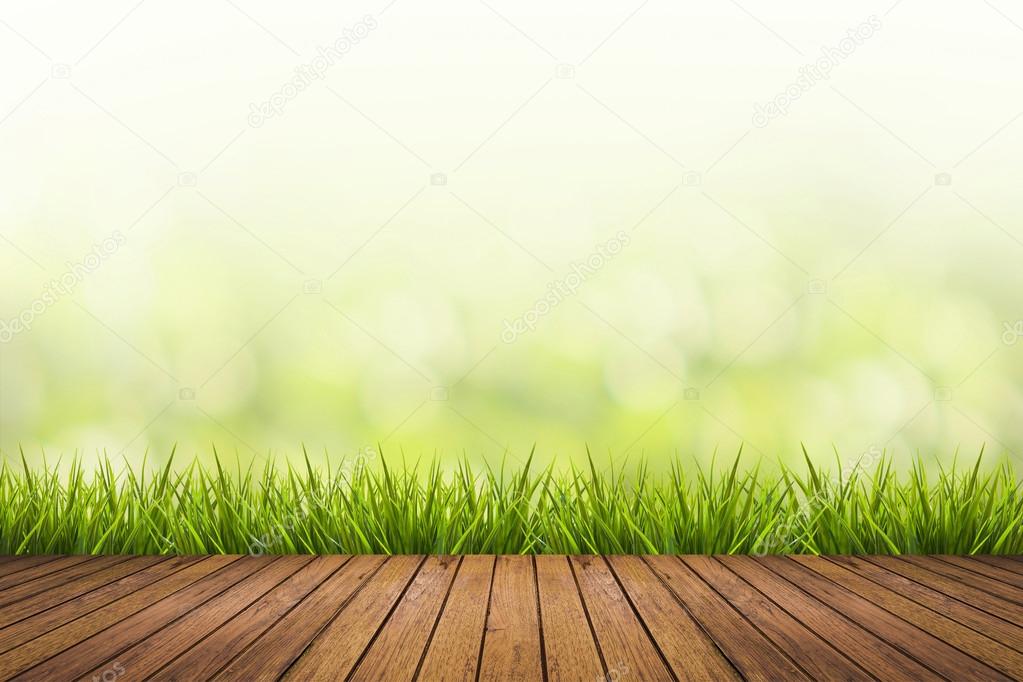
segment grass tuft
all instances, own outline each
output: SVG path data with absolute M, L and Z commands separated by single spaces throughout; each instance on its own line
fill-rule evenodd
M 929 478 L 920 459 L 903 475 L 896 475 L 890 456 L 835 476 L 806 460 L 805 472 L 783 466 L 780 475 L 767 476 L 758 469 L 740 471 L 739 458 L 724 471 L 692 469 L 674 461 L 665 475 L 652 475 L 644 464 L 601 472 L 595 465 L 562 473 L 528 464 L 515 470 L 486 467 L 475 471 L 466 461 L 446 470 L 437 463 L 394 468 L 382 460 L 374 467 L 342 462 L 339 467 L 290 466 L 226 471 L 218 457 L 211 469 L 194 461 L 183 468 L 117 467 L 107 459 L 89 475 L 78 458 L 58 474 L 58 467 L 32 469 L 23 458 L 18 465 L 0 461 L 0 554 L 415 553 L 631 553 L 1023 554 L 1023 491 L 1008 461 L 984 470 L 980 458 L 969 468 L 943 469 Z

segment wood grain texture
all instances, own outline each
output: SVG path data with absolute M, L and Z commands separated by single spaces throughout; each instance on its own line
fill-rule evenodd
M 286 580 L 240 614 L 212 633 L 201 642 L 173 660 L 153 675 L 151 679 L 164 681 L 179 680 L 183 682 L 196 679 L 209 679 L 277 622 L 281 620 L 316 588 L 326 581 L 350 559 L 346 556 L 325 556 L 315 558 Z
M 836 557 L 831 560 L 865 577 L 914 601 L 1013 648 L 1017 651 L 1023 651 L 1023 627 L 1003 620 L 962 601 L 900 575 L 884 569 L 877 565 L 858 557 Z
M 12 623 L 0 628 L 0 655 L 16 647 L 109 604 L 115 612 L 123 607 L 119 604 L 114 604 L 117 600 L 131 595 L 187 567 L 200 561 L 200 557 L 172 557 L 134 574 L 130 575 L 24 619 L 19 619 L 12 615 Z
M 0 679 L 233 680 L 544 680 L 758 680 L 833 679 L 852 680 L 1023 679 L 1023 611 L 1017 577 L 1023 577 L 1023 563 L 1015 557 L 603 556 L 293 556 L 275 557 L 0 557 L 0 664 Z
M 0 577 L 0 591 L 5 593 L 13 587 L 20 585 L 74 566 L 89 561 L 91 557 L 83 556 L 62 556 L 46 562 L 33 565 L 9 573 Z
M 73 581 L 64 583 L 28 598 L 22 599 L 0 609 L 0 629 L 63 603 L 78 598 L 92 591 L 166 560 L 168 557 L 154 556 L 146 557 L 134 557 L 122 562 L 116 562 L 108 568 L 103 568 Z
M 608 558 L 613 569 L 672 671 L 678 679 L 708 679 L 721 680 L 738 679 L 738 673 L 714 642 L 640 556 L 613 556 Z
M 401 680 L 414 678 L 433 631 L 438 616 L 447 596 L 460 561 L 457 557 L 443 556 L 430 556 L 425 561 L 413 580 L 363 656 L 351 679 L 372 682 L 385 679 Z
M 490 600 L 479 679 L 484 681 L 515 680 L 533 681 L 542 678 L 542 654 L 539 619 L 533 562 L 530 556 L 499 556 L 496 561 Z
M 667 679 L 671 677 L 657 645 L 647 634 L 643 623 L 630 603 L 606 561 L 603 557 L 577 556 L 571 558 L 571 563 L 605 663 L 609 676 L 615 671 L 617 677 L 634 675 L 640 679 Z
M 544 634 L 547 675 L 551 682 L 582 679 L 597 680 L 606 672 L 597 648 L 589 619 L 582 603 L 571 566 L 565 556 L 539 556 L 535 558 L 541 620 L 544 627 Z
M 0 577 L 28 568 L 53 561 L 59 557 L 53 556 L 10 556 L 8 555 L 3 557 L 3 562 L 0 566 Z
M 995 596 L 943 574 L 928 569 L 927 564 L 919 565 L 905 561 L 899 557 L 883 556 L 864 557 L 864 560 L 882 567 L 891 572 L 903 576 L 923 585 L 965 602 L 976 608 L 997 616 L 1010 622 L 1023 622 L 1018 620 L 1021 609 L 1018 605 L 1002 600 Z
M 491 556 L 466 556 L 459 567 L 420 669 L 421 679 L 443 682 L 468 682 L 476 679 L 484 632 L 495 564 L 495 558 Z
M 940 555 L 935 557 L 942 561 L 1005 583 L 1017 588 L 1023 589 L 1023 574 L 983 561 L 973 557 L 965 557 Z
M 683 557 L 683 562 L 720 595 L 804 671 L 814 678 L 819 679 L 836 676 L 844 680 L 868 680 L 873 679 L 864 670 L 794 618 L 780 606 L 776 604 L 713 558 L 705 556 Z
M 794 557 L 793 559 L 830 579 L 854 593 L 875 603 L 883 603 L 887 610 L 977 659 L 995 661 L 993 666 L 1010 676 L 1019 677 L 1023 672 L 1023 657 L 1020 653 L 945 616 L 920 605 L 902 594 L 878 584 L 836 563 L 820 557 Z M 984 673 L 989 674 L 990 667 Z
M 100 664 L 111 652 L 115 654 L 157 632 L 166 624 L 196 609 L 217 595 L 270 563 L 271 559 L 262 557 L 247 561 L 235 561 L 197 580 L 193 583 L 149 605 L 117 623 L 77 643 L 18 676 L 18 680 L 36 680 L 42 682 L 47 680 L 77 678 L 86 674 L 92 667 Z
M 324 628 L 288 671 L 286 679 L 306 681 L 324 681 L 346 679 L 356 666 L 362 654 L 373 640 L 376 633 L 402 595 L 408 587 L 423 563 L 423 558 L 419 556 L 397 556 L 388 558 L 382 567 L 374 575 L 372 580 L 345 605 L 340 617 L 334 620 Z
M 36 595 L 52 590 L 68 586 L 81 578 L 126 561 L 129 557 L 117 556 L 102 556 L 70 566 L 18 584 L 3 590 L 0 594 L 0 608 L 15 604 Z
M 888 610 L 889 603 L 880 606 L 843 585 L 832 581 L 822 572 L 814 571 L 820 564 L 826 572 L 828 566 L 835 566 L 822 557 L 798 557 L 766 556 L 761 558 L 766 566 L 804 589 L 867 629 L 906 652 L 936 672 L 952 679 L 961 679 L 964 674 L 973 679 L 1007 679 L 1003 675 L 921 628 L 896 616 Z
M 236 561 L 239 557 L 229 556 L 212 556 L 190 564 L 136 591 L 132 591 L 102 607 L 26 641 L 0 655 L 0 677 L 11 676 L 35 665 L 43 662 L 112 625 L 138 612 L 157 601 Z
M 963 584 L 974 587 L 989 593 L 1000 599 L 1023 606 L 1023 590 L 1003 582 L 937 559 L 932 558 L 906 555 L 899 558 L 905 561 L 926 568 L 931 571 L 950 577 Z
M 347 603 L 350 598 L 373 576 L 384 562 L 384 557 L 374 556 L 356 556 L 325 581 L 311 594 L 221 670 L 217 678 L 229 680 L 275 680 L 281 677 L 315 637 Z
M 809 679 L 781 650 L 776 647 L 679 559 L 675 557 L 656 556 L 648 558 L 648 562 L 676 596 L 702 625 L 745 679 L 762 680 L 793 679 Z
M 979 556 L 971 556 L 970 558 L 974 560 L 1012 572 L 1023 578 L 1023 564 L 1018 557 L 981 555 Z
M 148 678 L 156 671 L 188 650 L 212 631 L 224 624 L 311 561 L 311 557 L 305 556 L 279 557 L 262 568 L 244 577 L 237 583 L 183 616 L 110 659 L 99 664 L 84 677 L 103 677 L 103 671 L 111 669 L 116 662 L 137 679 Z M 155 620 L 155 616 L 147 615 L 147 621 Z M 186 595 L 179 595 L 174 600 L 179 600 Z
M 850 620 L 841 612 L 830 607 L 794 583 L 771 571 L 754 558 L 743 556 L 717 557 L 727 567 L 785 609 L 809 628 L 822 636 L 866 670 L 879 679 L 939 680 L 943 678 L 873 633 L 870 628 L 865 628 Z

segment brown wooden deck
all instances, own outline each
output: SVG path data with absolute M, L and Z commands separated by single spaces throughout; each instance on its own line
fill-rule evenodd
M 0 678 L 43 680 L 239 679 L 479 680 L 862 679 L 1023 679 L 1023 560 L 1019 557 L 652 557 L 476 556 L 94 557 L 0 557 Z

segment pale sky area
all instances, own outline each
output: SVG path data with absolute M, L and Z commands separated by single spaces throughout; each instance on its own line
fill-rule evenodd
M 829 463 L 878 448 L 944 462 L 955 452 L 1023 453 L 1023 208 L 1023 10 L 1006 0 L 922 2 L 480 2 L 131 1 L 0 3 L 0 451 L 13 458 L 21 444 L 32 462 L 82 451 L 164 459 L 175 444 L 186 456 L 222 451 L 244 456 L 349 453 L 371 445 L 411 455 L 521 460 L 535 443 L 539 459 L 580 462 L 588 448 L 602 456 L 731 458 L 738 449 L 774 460 L 801 458 L 800 444 Z

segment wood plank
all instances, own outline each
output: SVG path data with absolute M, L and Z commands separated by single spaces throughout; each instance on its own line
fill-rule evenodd
M 217 679 L 238 680 L 276 680 L 281 677 L 315 637 L 348 602 L 351 598 L 384 563 L 385 558 L 380 556 L 358 556 L 353 558 L 321 584 L 305 599 L 262 635 L 217 674 Z
M 809 679 L 786 655 L 769 641 L 683 563 L 678 558 L 669 556 L 651 556 L 646 559 L 649 564 L 704 629 L 715 641 L 724 654 L 747 680 Z
M 0 608 L 6 607 L 38 594 L 64 586 L 72 585 L 76 580 L 106 568 L 126 561 L 128 557 L 122 556 L 100 556 L 48 574 L 21 583 L 13 587 L 0 591 Z
M 21 584 L 76 565 L 90 560 L 90 556 L 75 555 L 77 556 L 64 556 L 58 557 L 53 560 L 19 570 L 0 577 L 0 591 L 5 591 Z
M 1023 564 L 1011 557 L 704 557 L 563 557 L 295 557 L 0 557 L 0 580 L 8 579 L 0 595 L 0 679 L 88 679 L 116 675 L 125 679 L 427 679 L 431 680 L 522 679 L 555 682 L 565 679 L 792 679 L 800 677 L 854 679 L 1023 679 Z
M 739 679 L 738 673 L 699 624 L 685 609 L 651 569 L 641 556 L 608 556 L 609 562 L 619 581 L 628 595 L 675 676 L 680 679 L 707 679 L 720 680 Z
M 32 555 L 28 556 L 20 555 L 15 556 L 5 556 L 6 561 L 0 566 L 0 577 L 28 568 L 40 565 L 55 560 L 58 556 L 48 555 Z
M 0 628 L 25 619 L 52 607 L 81 596 L 93 590 L 166 560 L 166 556 L 142 556 L 134 557 L 76 580 L 72 583 L 53 588 L 0 609 Z
M 376 633 L 414 578 L 423 562 L 422 556 L 391 556 L 361 591 L 355 594 L 334 620 L 322 630 L 287 672 L 285 679 L 316 682 L 343 679 L 354 669 Z
M 792 556 L 793 560 L 821 574 L 873 603 L 882 605 L 887 610 L 950 644 L 1012 677 L 1023 677 L 1023 655 L 1013 649 L 943 615 L 918 604 L 899 593 L 884 587 L 836 563 L 820 557 L 806 556 Z
M 85 594 L 77 598 L 15 622 L 0 629 L 0 654 L 9 650 L 125 596 L 199 561 L 199 557 L 172 557 L 138 573 L 126 577 Z
M 980 561 L 973 557 L 964 557 L 944 555 L 937 555 L 936 558 L 942 561 L 1007 584 L 1017 588 L 1023 589 L 1023 575 Z
M 1023 564 L 1009 556 L 993 555 L 974 555 L 971 558 L 989 565 L 998 567 L 1011 572 L 1015 573 L 1020 576 L 1023 576 Z
M 833 561 L 865 577 L 914 601 L 1019 651 L 1023 651 L 1023 628 L 999 618 L 946 594 L 883 568 L 860 557 L 828 557 Z M 1018 613 L 1023 622 L 1023 609 Z
M 482 648 L 482 643 L 495 564 L 494 556 L 464 556 L 420 669 L 420 679 L 441 682 L 467 682 L 475 680 Z
M 963 652 L 912 624 L 906 622 L 871 601 L 851 592 L 786 556 L 761 556 L 756 559 L 769 569 L 841 613 L 847 618 L 863 628 L 872 632 L 937 673 L 953 680 L 963 679 L 965 675 L 994 673 Z
M 260 599 L 186 652 L 176 658 L 149 679 L 157 681 L 208 679 L 213 676 L 232 659 L 289 612 L 317 587 L 343 566 L 351 558 L 346 556 L 317 556 L 293 575 Z
M 874 679 L 848 658 L 799 622 L 748 583 L 727 569 L 724 564 L 709 556 L 686 556 L 681 559 L 692 571 L 698 575 L 791 659 L 805 672 L 815 679 L 821 679 L 838 677 L 843 680 L 869 680 Z
M 901 555 L 899 559 L 955 579 L 963 584 L 975 587 L 1003 599 L 1018 605 L 1023 605 L 1023 591 L 1005 583 L 941 561 L 926 557 L 907 555 Z
M 542 649 L 533 560 L 527 556 L 498 556 L 496 560 L 479 674 L 479 680 L 522 680 L 533 681 L 542 679 Z
M 141 610 L 156 601 L 163 598 L 236 561 L 238 557 L 212 556 L 190 564 L 139 590 L 130 592 L 101 608 L 24 642 L 0 656 L 0 677 L 11 676 L 40 663 L 52 656 Z M 15 626 L 15 629 L 36 620 L 32 618 Z
M 154 603 L 149 605 L 117 623 L 69 647 L 20 675 L 19 680 L 45 680 L 78 678 L 105 660 L 113 652 L 117 653 L 148 637 L 176 619 L 203 605 L 208 601 L 274 561 L 273 557 L 235 557 L 237 560 Z
M 543 625 L 543 641 L 546 658 L 547 679 L 552 682 L 583 679 L 592 680 L 602 679 L 606 672 L 586 613 L 568 560 L 565 556 L 542 555 L 535 558 L 540 609 L 540 620 Z
M 441 609 L 460 563 L 460 558 L 449 556 L 431 556 L 426 559 L 413 580 L 365 653 L 350 679 L 374 682 L 381 680 L 410 680 L 414 679 Z
M 610 676 L 636 676 L 640 679 L 671 679 L 670 674 L 659 650 L 648 634 L 645 626 L 622 590 L 604 558 L 599 556 L 573 556 L 570 561 L 577 580 L 583 603 L 590 618 L 599 648 Z
M 145 679 L 201 640 L 212 631 L 225 623 L 258 599 L 265 595 L 311 561 L 312 556 L 299 556 L 274 557 L 269 564 L 242 578 L 239 582 L 128 648 L 115 654 L 86 673 L 83 677 L 101 679 L 105 671 L 112 669 L 115 663 L 131 673 L 132 678 Z M 111 651 L 114 646 L 104 646 L 104 651 Z M 150 621 L 161 617 L 154 614 Z M 256 563 L 251 558 L 247 563 Z M 175 600 L 182 598 L 176 595 Z
M 957 580 L 893 556 L 871 556 L 864 559 L 889 571 L 905 577 L 941 593 L 947 594 L 967 603 L 976 608 L 1014 623 L 1021 621 L 1019 607 L 977 588 L 964 584 Z
M 785 609 L 810 629 L 827 637 L 830 643 L 856 661 L 859 665 L 879 679 L 938 680 L 944 679 L 901 651 L 878 637 L 869 629 L 861 627 L 824 603 L 806 593 L 796 584 L 790 582 L 759 563 L 756 558 L 745 556 L 717 557 L 723 564 Z

